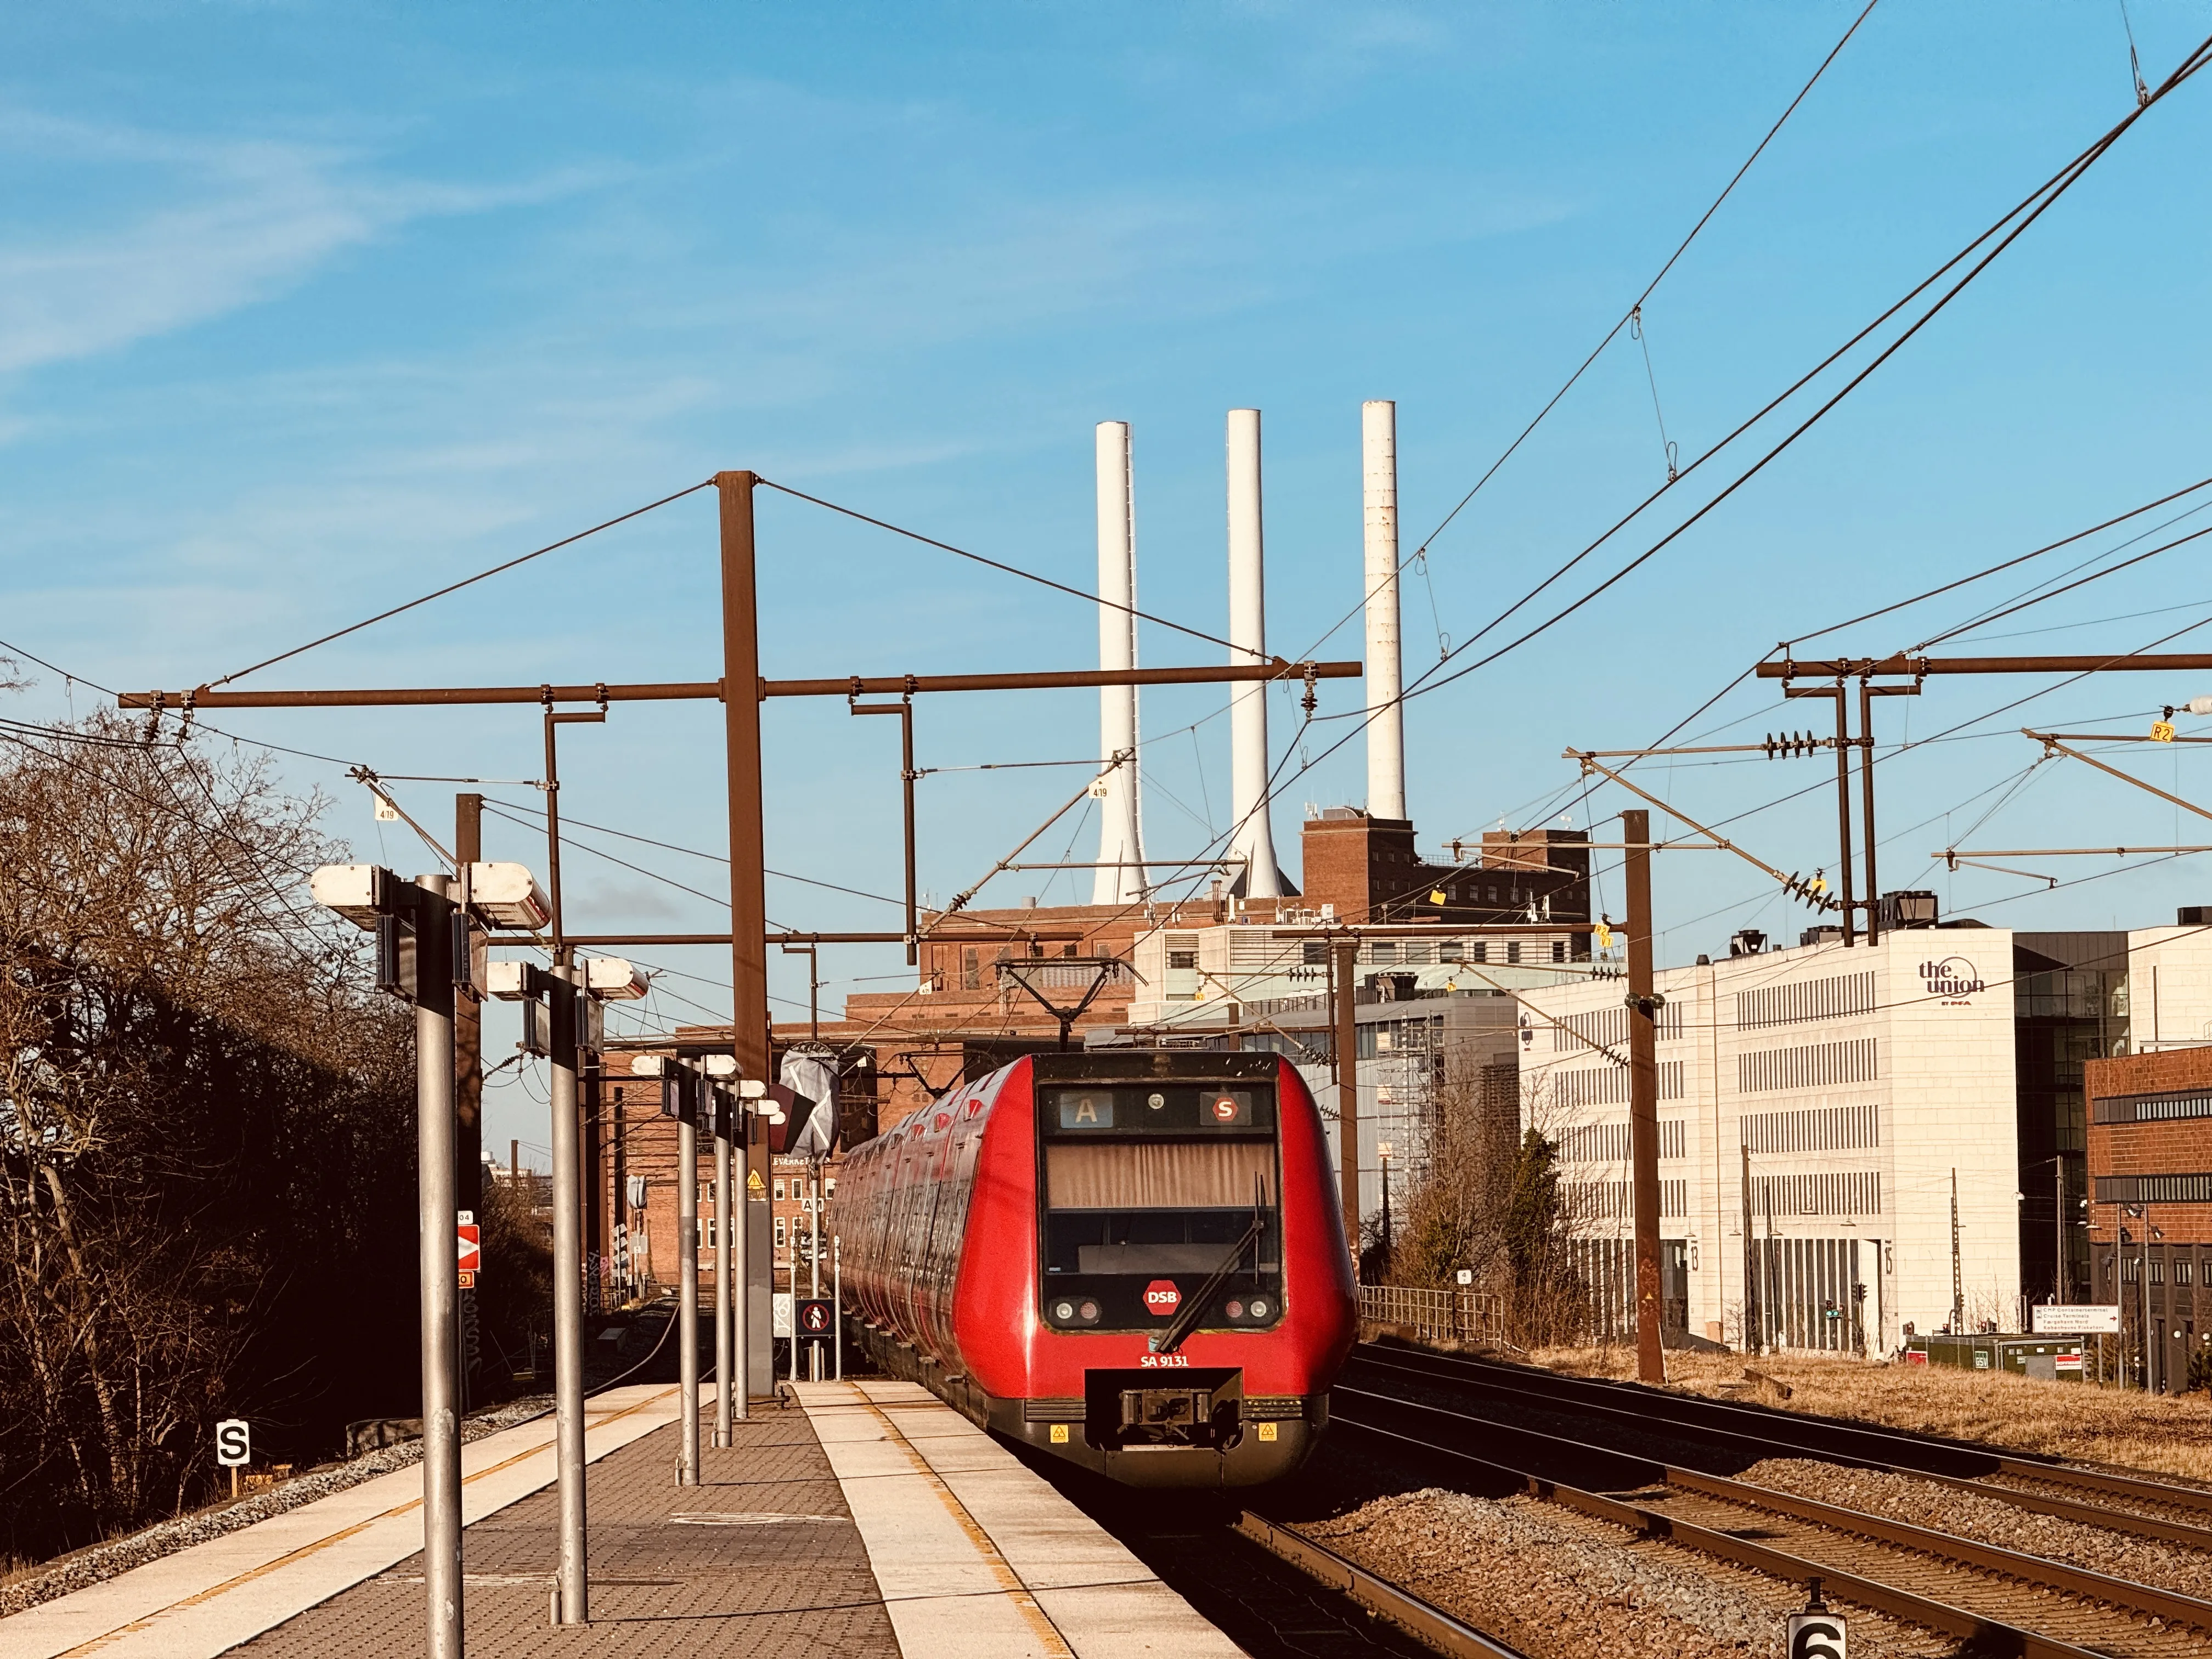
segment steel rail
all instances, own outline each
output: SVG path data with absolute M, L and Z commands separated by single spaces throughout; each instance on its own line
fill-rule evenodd
M 1979 1654 L 2015 1656 L 2021 1659 L 2091 1659 L 2093 1651 L 1845 1571 L 1814 1563 L 1745 1537 L 1698 1524 L 1630 1501 L 1545 1479 L 1489 1459 L 1332 1413 L 1332 1429 L 1374 1437 L 1393 1449 L 1418 1457 L 1425 1468 L 1455 1464 L 1480 1472 L 1486 1480 L 1503 1479 L 1534 1497 L 1762 1574 L 1802 1584 L 1818 1577 L 1825 1590 L 1844 1600 L 1979 1644 Z
M 1239 1534 L 1426 1644 L 1457 1659 L 1527 1659 L 1522 1652 L 1500 1643 L 1439 1607 L 1358 1566 L 1294 1529 L 1247 1510 L 1235 1525 Z
M 2212 1517 L 2212 1490 L 2185 1487 L 1950 1439 L 1851 1424 L 1798 1413 L 1781 1413 L 1741 1403 L 1670 1394 L 1629 1383 L 1571 1376 L 1487 1360 L 1390 1349 L 1446 1377 L 1483 1372 L 1538 1380 L 1552 1393 L 1632 1400 L 1640 1415 L 1691 1424 L 1702 1416 L 1710 1420 L 1758 1425 L 1778 1439 L 1791 1437 L 1807 1449 L 1857 1448 L 1918 1472 L 1957 1474 L 1966 1465 L 1979 1465 L 1981 1474 L 2035 1480 L 2108 1496 L 2189 1510 Z M 1949 1469 L 1930 1467 L 1939 1460 L 1951 1462 Z
M 1975 1492 L 2028 1511 L 2205 1550 L 2212 1550 L 2212 1529 L 1995 1484 L 1983 1479 L 1952 1474 L 1853 1453 L 1832 1451 L 1820 1454 L 1826 1461 L 1929 1481 L 1952 1490 Z M 1529 1400 L 1546 1410 L 1596 1413 L 1630 1422 L 1647 1432 L 1676 1432 L 1694 1438 L 1753 1449 L 1763 1455 L 1800 1455 L 1813 1448 L 1738 1429 L 1669 1419 L 1654 1422 L 1652 1414 L 1632 1407 L 1597 1401 L 1579 1401 L 1566 1406 L 1534 1382 L 1453 1376 L 1459 1386 Z M 1419 1364 L 1402 1363 L 1370 1350 L 1354 1352 L 1354 1361 L 1432 1381 L 1441 1375 Z
M 1495 1436 L 1503 1433 L 1552 1448 L 1575 1458 L 1607 1460 L 1651 1473 L 1670 1487 L 1754 1510 L 1761 1510 L 1954 1564 L 1963 1569 L 2110 1606 L 2125 1616 L 2144 1615 L 2201 1631 L 2212 1632 L 2212 1603 L 2060 1562 L 1763 1486 L 1706 1474 L 1558 1435 L 1340 1386 L 1332 1392 L 1332 1422 L 1360 1421 L 1343 1415 L 1339 1406 L 1346 1395 L 1417 1423 Z

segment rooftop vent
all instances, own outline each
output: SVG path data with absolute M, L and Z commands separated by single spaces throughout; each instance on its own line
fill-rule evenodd
M 1763 930 L 1747 928 L 1738 930 L 1730 936 L 1729 954 L 1732 958 L 1760 954 L 1765 948 L 1767 937 Z

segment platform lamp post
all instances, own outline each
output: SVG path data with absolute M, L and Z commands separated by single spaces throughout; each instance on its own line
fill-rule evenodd
M 712 1055 L 707 1060 L 709 1074 L 715 1157 L 716 1411 L 713 1443 L 719 1449 L 733 1444 L 733 1421 L 749 1419 L 750 1379 L 745 1369 L 750 1352 L 749 1216 L 744 1194 L 732 1190 L 732 1166 L 744 1169 L 752 1102 L 764 1097 L 767 1085 L 760 1079 L 736 1078 L 734 1058 Z M 770 1103 L 767 1115 L 771 1121 L 782 1121 L 782 1114 Z
M 648 988 L 643 975 L 626 959 L 605 957 L 548 969 L 522 962 L 495 962 L 487 971 L 492 996 L 524 1004 L 524 1050 L 550 1059 L 550 1133 L 552 1153 L 554 1330 L 556 1471 L 559 1521 L 556 1598 L 560 1625 L 589 1624 L 586 1529 L 583 1313 L 584 1294 L 583 1185 L 578 1075 L 585 1058 L 604 1048 L 604 1001 L 641 998 Z
M 420 1285 L 426 1653 L 433 1659 L 461 1659 L 464 1651 L 459 1393 L 459 1264 L 453 1017 L 457 989 L 472 996 L 469 929 L 471 915 L 493 927 L 535 928 L 550 920 L 544 893 L 524 866 L 480 862 L 460 865 L 457 876 L 426 875 L 410 881 L 374 865 L 327 865 L 314 871 L 309 886 L 316 902 L 374 934 L 376 988 L 406 1000 L 416 1011 L 418 1135 L 418 1271 Z
M 647 1054 L 635 1058 L 632 1074 L 664 1079 L 662 1113 L 676 1117 L 678 1127 L 678 1191 L 679 1431 L 678 1485 L 685 1487 L 701 1484 L 698 1344 L 698 1287 L 697 1132 L 701 1116 L 711 1115 L 710 1133 L 721 1127 L 712 1100 L 718 1084 L 736 1083 L 741 1098 L 764 1086 L 755 1079 L 737 1079 L 738 1063 L 732 1055 L 709 1054 L 696 1058 Z M 731 1378 L 719 1370 L 738 1334 L 732 1319 L 726 1228 L 718 1242 L 716 1334 L 719 1394 L 726 1402 Z M 718 1405 L 717 1444 L 727 1441 Z M 726 1154 L 718 1147 L 718 1169 L 726 1169 Z

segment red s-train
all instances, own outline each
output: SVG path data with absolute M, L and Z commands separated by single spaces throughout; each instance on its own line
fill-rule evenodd
M 1273 1053 L 1117 1052 L 1032 1055 L 948 1093 L 902 1125 L 854 1150 L 842 1168 L 828 1224 L 841 1243 L 848 1311 L 872 1358 L 890 1373 L 919 1381 L 980 1425 L 1133 1485 L 1209 1486 L 1257 1484 L 1290 1473 L 1310 1453 L 1327 1420 L 1327 1391 L 1356 1333 L 1355 1287 L 1319 1115 L 1297 1073 Z

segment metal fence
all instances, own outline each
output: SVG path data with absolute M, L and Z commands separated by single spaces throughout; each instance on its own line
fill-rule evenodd
M 1503 1298 L 1493 1293 L 1468 1289 L 1435 1290 L 1387 1285 L 1369 1285 L 1359 1288 L 1362 1327 L 1386 1328 L 1423 1340 L 1451 1340 L 1505 1346 Z

